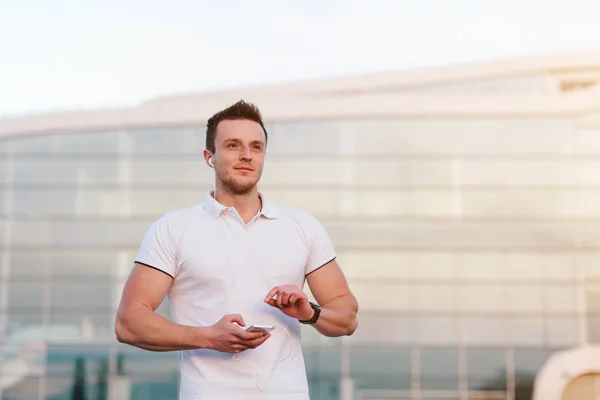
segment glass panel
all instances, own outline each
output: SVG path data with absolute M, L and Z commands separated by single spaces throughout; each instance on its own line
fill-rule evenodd
M 267 131 L 270 135 L 268 139 L 268 154 L 311 154 L 309 155 L 339 153 L 342 149 L 342 133 L 346 131 L 348 124 L 336 122 L 327 122 L 309 123 L 295 122 L 287 124 L 270 124 L 266 126 Z
M 360 305 L 361 310 L 374 310 L 378 311 L 393 310 L 408 310 L 410 307 L 410 296 L 411 290 L 409 285 L 391 282 L 359 282 L 351 282 L 350 286 Z
M 370 190 L 368 191 L 358 191 L 353 193 L 353 200 L 354 210 L 353 214 L 368 217 L 386 217 L 411 216 L 430 217 L 449 216 L 453 216 L 453 195 L 451 191 L 439 191 L 431 192 L 407 190 L 403 191 L 396 191 Z
M 28 215 L 69 214 L 74 214 L 76 210 L 76 205 L 80 196 L 75 190 L 43 190 L 13 189 L 13 215 Z
M 350 352 L 351 362 L 351 373 L 356 389 L 388 389 L 399 390 L 411 388 L 411 366 L 412 362 L 411 355 L 411 349 L 406 347 L 352 347 Z
M 568 347 L 577 345 L 579 341 L 579 328 L 577 319 L 573 318 L 555 318 L 547 317 L 546 322 L 547 338 L 549 346 L 557 347 L 561 346 Z
M 490 161 L 462 160 L 461 165 L 461 182 L 465 185 L 490 185 L 511 186 L 515 185 L 534 186 L 553 186 L 596 185 L 600 184 L 600 178 L 597 173 L 600 163 L 593 161 L 587 161 L 583 160 L 571 161 L 562 160 L 558 161 L 518 161 L 514 160 L 508 161 Z
M 472 348 L 467 350 L 468 381 L 468 386 L 469 390 L 476 390 L 503 391 L 507 390 L 506 373 L 506 368 L 505 363 L 506 357 L 505 350 L 501 349 L 476 349 Z
M 18 159 L 14 161 L 15 167 L 15 182 L 22 184 L 31 183 L 50 184 L 54 183 L 91 185 L 96 184 L 109 184 L 118 182 L 117 167 L 118 163 L 114 160 L 66 160 L 58 158 L 47 158 L 49 159 L 38 160 Z
M 27 277 L 11 278 L 8 283 L 8 308 L 9 312 L 41 313 L 44 296 L 44 288 L 45 284 L 43 275 L 40 277 Z
M 199 158 L 202 158 L 202 152 L 205 146 L 205 132 L 199 128 L 167 128 L 165 129 L 146 129 L 138 131 L 132 131 L 127 134 L 132 139 L 132 152 L 139 154 L 197 154 Z
M 410 254 L 405 254 L 398 252 L 381 251 L 373 252 L 360 252 L 352 250 L 341 250 L 338 255 L 338 262 L 343 270 L 348 279 L 373 278 L 404 279 L 412 277 L 412 270 L 419 258 Z
M 573 126 L 569 119 L 548 118 L 540 119 L 484 119 L 480 120 L 470 119 L 407 119 L 390 120 L 382 119 L 372 119 L 352 122 L 348 122 L 344 132 L 349 131 L 355 142 L 355 152 L 363 154 L 445 154 L 555 154 L 567 151 L 568 145 L 572 142 Z
M 508 342 L 513 345 L 518 346 L 541 346 L 545 343 L 544 326 L 544 321 L 542 318 L 526 317 L 519 318 L 515 317 L 507 320 L 507 324 Z
M 513 286 L 509 284 L 507 288 L 507 306 L 509 315 L 523 313 L 535 313 L 540 314 L 544 312 L 543 293 L 543 288 L 539 285 L 517 286 Z
M 417 316 L 415 325 L 414 326 L 413 341 L 420 344 L 429 345 L 449 345 L 457 343 L 459 338 L 459 328 L 457 319 L 445 317 L 437 317 Z
M 10 274 L 13 279 L 20 281 L 35 281 L 42 280 L 49 269 L 51 262 L 50 254 L 45 252 L 15 251 L 11 252 L 9 257 L 10 265 Z
M 558 350 L 552 349 L 517 348 L 515 351 L 515 377 L 518 383 L 525 387 L 532 383 L 535 378 L 535 376 L 541 369 L 552 354 Z
M 114 339 L 114 324 L 115 312 L 111 309 L 106 308 L 102 309 L 93 309 L 75 308 L 74 306 L 70 309 L 53 307 L 50 312 L 48 328 L 57 332 L 53 337 L 56 339 L 92 339 L 103 338 Z
M 19 381 L 15 384 L 5 389 L 2 393 L 2 399 L 5 400 L 36 400 L 39 398 L 41 391 L 41 378 L 37 377 L 27 377 L 24 379 Z
M 458 288 L 456 285 L 439 283 L 426 285 L 418 284 L 414 284 L 411 291 L 414 310 L 418 311 L 425 311 L 448 312 L 456 309 L 456 297 Z
M 467 317 L 462 319 L 461 326 L 463 342 L 472 345 L 504 346 L 506 343 L 506 338 L 507 334 L 506 329 L 506 322 L 504 317 L 494 317 L 490 316 L 486 317 L 482 316 L 483 317 Z
M 361 310 L 360 321 L 360 328 L 352 335 L 352 343 L 359 346 L 366 345 L 380 345 L 387 344 L 404 345 L 409 343 L 414 324 L 414 318 L 400 313 L 371 312 L 363 313 Z
M 52 228 L 49 221 L 33 220 L 13 220 L 6 223 L 11 225 L 12 232 L 11 239 L 11 244 L 14 246 L 21 246 L 29 248 L 34 247 L 43 247 L 50 246 L 52 242 Z
M 129 194 L 131 207 L 130 208 L 132 215 L 144 215 L 153 216 L 157 218 L 169 211 L 188 207 L 204 201 L 204 197 L 207 190 L 202 190 L 201 188 L 193 189 L 164 189 L 149 190 L 139 189 L 132 190 Z
M 209 185 L 214 186 L 214 173 L 212 169 L 205 164 L 204 160 L 199 157 L 181 160 L 170 159 L 166 160 L 153 160 L 149 161 L 143 160 L 137 160 L 131 161 L 131 165 L 132 181 L 135 186 L 140 184 L 149 185 Z
M 503 286 L 489 284 L 485 285 L 466 284 L 461 286 L 458 294 L 459 302 L 459 309 L 463 312 L 469 313 L 486 314 L 497 312 L 504 312 L 506 308 L 506 290 Z
M 578 311 L 578 295 L 579 289 L 575 286 L 558 285 L 554 286 L 548 286 L 544 287 L 544 294 L 546 313 L 553 315 L 558 314 L 576 314 Z
M 344 185 L 354 184 L 367 186 L 414 185 L 448 185 L 452 184 L 451 175 L 451 166 L 449 162 L 443 161 L 380 161 L 376 160 L 366 161 L 334 160 L 328 161 L 316 159 L 312 160 L 295 160 L 291 161 L 277 160 L 266 161 L 262 182 L 268 185 Z
M 5 142 L 10 151 L 16 154 L 24 154 L 28 153 L 37 154 L 37 153 L 46 154 L 54 150 L 55 144 L 55 135 L 47 135 L 45 136 L 35 136 L 16 139 L 10 139 Z
M 93 246 L 105 246 L 112 245 L 121 247 L 126 245 L 135 246 L 139 246 L 144 234 L 151 224 L 151 221 L 138 221 L 117 220 L 113 221 L 99 221 L 91 222 L 85 221 L 67 222 L 59 221 L 55 222 L 52 236 L 53 244 L 61 246 L 67 245 L 74 246 L 82 245 Z
M 454 390 L 458 390 L 458 349 L 454 348 L 420 348 L 420 362 L 421 388 L 425 390 L 429 389 Z
M 66 281 L 73 279 L 84 281 L 95 280 L 99 278 L 104 279 L 108 279 L 108 277 L 114 276 L 117 266 L 118 253 L 116 250 L 96 251 L 90 251 L 56 250 L 51 254 L 52 260 L 52 274 L 55 279 Z
M 91 133 L 86 133 L 64 134 L 54 136 L 55 142 L 55 151 L 58 153 L 83 154 L 107 154 L 113 156 L 118 153 L 118 142 L 121 132 L 93 132 Z
M 108 350 L 106 346 L 90 345 L 85 347 L 73 346 L 62 346 L 50 345 L 47 351 L 47 375 L 46 392 L 49 400 L 59 400 L 75 398 L 83 398 L 73 394 L 72 392 L 81 390 L 88 399 L 102 398 L 101 394 L 106 392 L 108 384 L 107 380 L 109 371 Z
M 470 253 L 457 254 L 457 267 L 459 276 L 461 280 L 478 281 L 492 281 L 497 282 L 505 279 L 506 271 L 506 255 L 498 253 L 486 253 L 482 254 Z
M 540 282 L 542 275 L 542 269 L 544 265 L 548 263 L 550 257 L 546 255 L 529 254 L 520 253 L 516 254 L 507 254 L 505 257 L 505 263 L 504 267 L 506 271 L 506 279 L 509 281 L 516 281 L 521 282 L 525 281 L 535 283 Z

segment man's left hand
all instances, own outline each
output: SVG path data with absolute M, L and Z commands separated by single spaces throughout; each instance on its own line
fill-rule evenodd
M 313 317 L 314 311 L 310 305 L 308 298 L 304 292 L 297 286 L 293 285 L 283 285 L 274 287 L 267 295 L 265 298 L 265 302 L 273 307 L 278 308 L 285 314 L 290 317 L 300 320 L 309 320 Z

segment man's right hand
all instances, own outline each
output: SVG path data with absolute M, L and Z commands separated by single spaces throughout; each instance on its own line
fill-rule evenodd
M 209 329 L 209 338 L 210 348 L 218 351 L 230 353 L 239 353 L 248 349 L 256 348 L 266 341 L 272 335 L 264 332 L 246 332 L 242 327 L 246 326 L 240 314 L 232 314 L 226 315 L 222 318 Z

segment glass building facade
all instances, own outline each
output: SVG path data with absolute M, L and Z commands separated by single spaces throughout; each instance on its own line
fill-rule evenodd
M 341 265 L 360 304 L 359 329 L 351 338 L 324 338 L 308 327 L 304 330 L 305 356 L 313 400 L 339 399 L 348 387 L 356 400 L 392 399 L 530 400 L 535 376 L 553 352 L 600 341 L 600 206 L 600 124 L 571 117 L 513 117 L 309 119 L 267 123 L 270 136 L 266 166 L 260 188 L 275 202 L 308 210 L 321 220 L 333 239 Z M 47 399 L 68 400 L 78 391 L 86 391 L 89 398 L 102 399 L 115 379 L 124 382 L 133 400 L 176 399 L 178 384 L 178 354 L 146 352 L 115 342 L 112 324 L 122 288 L 143 235 L 153 221 L 167 211 L 200 202 L 213 184 L 213 175 L 202 159 L 205 126 L 200 126 L 129 129 L 94 132 L 50 133 L 9 137 L 0 141 L 0 336 L 3 352 L 0 372 L 1 400 Z M 169 305 L 165 302 L 158 311 L 169 316 Z

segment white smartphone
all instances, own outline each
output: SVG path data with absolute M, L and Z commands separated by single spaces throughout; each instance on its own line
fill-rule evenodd
M 252 325 L 248 327 L 247 326 L 246 331 L 251 332 L 262 332 L 269 333 L 275 329 L 275 326 L 271 325 Z

